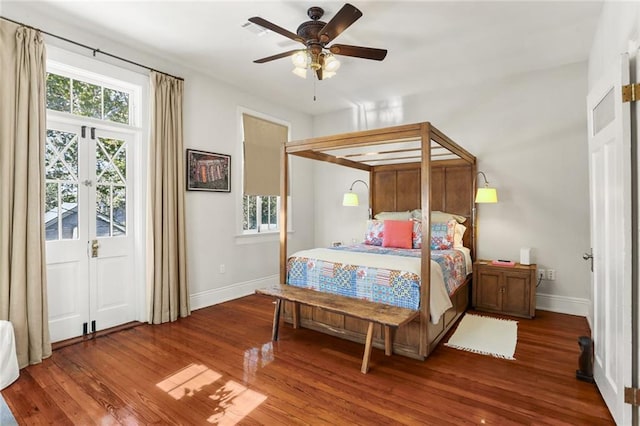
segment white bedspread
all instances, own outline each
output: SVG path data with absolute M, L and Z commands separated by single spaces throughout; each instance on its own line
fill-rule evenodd
M 465 257 L 465 263 L 466 267 L 467 275 L 472 273 L 472 265 L 473 261 L 472 261 L 470 249 L 466 247 L 458 247 L 454 249 L 457 250 L 463 253 Z
M 293 256 L 312 258 L 335 263 L 341 263 L 386 269 L 390 269 L 406 271 L 421 276 L 421 259 L 417 257 L 412 257 L 355 252 L 327 249 L 329 248 L 315 248 L 296 252 Z M 453 306 L 446 289 L 442 270 L 438 263 L 432 260 L 431 265 L 430 296 L 430 319 L 433 324 L 437 324 L 444 312 Z

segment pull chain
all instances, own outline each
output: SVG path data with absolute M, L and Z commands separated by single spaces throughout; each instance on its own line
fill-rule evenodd
M 313 99 L 315 103 L 316 100 L 316 78 L 314 78 L 313 81 Z

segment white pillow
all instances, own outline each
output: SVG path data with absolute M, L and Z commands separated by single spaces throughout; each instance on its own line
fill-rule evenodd
M 467 219 L 463 216 L 450 213 L 438 211 L 431 211 L 431 222 L 446 222 L 454 218 L 458 223 L 464 223 Z
M 465 230 L 466 232 L 466 227 L 460 223 L 456 223 L 456 225 L 454 231 L 454 242 L 453 247 L 456 248 L 463 247 L 463 237 Z
M 378 220 L 410 220 L 411 218 L 411 212 L 409 211 L 400 211 L 398 212 L 381 212 L 375 215 L 374 218 Z
M 463 216 L 439 211 L 431 211 L 431 222 L 447 222 L 452 219 L 455 219 L 459 223 L 464 223 L 467 219 Z M 420 220 L 422 219 L 421 209 L 416 209 L 410 212 L 413 219 Z

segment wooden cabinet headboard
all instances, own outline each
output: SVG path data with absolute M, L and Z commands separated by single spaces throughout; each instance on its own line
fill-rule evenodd
M 472 215 L 473 203 L 473 183 L 475 175 L 475 166 L 462 161 L 432 161 L 431 166 L 431 193 L 430 202 L 432 211 L 437 210 L 457 214 L 467 218 L 464 224 L 467 228 L 464 238 L 464 245 L 472 248 L 473 219 Z M 402 211 L 418 209 L 421 205 L 421 197 L 420 176 L 421 172 L 420 163 L 378 166 L 372 168 L 371 175 L 371 207 L 374 215 L 384 211 Z

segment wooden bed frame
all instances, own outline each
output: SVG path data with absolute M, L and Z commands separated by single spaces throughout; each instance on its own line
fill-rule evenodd
M 280 283 L 286 283 L 287 247 L 287 225 L 288 163 L 290 154 L 368 171 L 370 175 L 370 205 L 374 214 L 384 211 L 401 211 L 422 208 L 423 241 L 430 241 L 430 212 L 437 210 L 461 215 L 467 217 L 464 244 L 470 248 L 475 259 L 475 225 L 473 192 L 476 173 L 476 158 L 427 122 L 419 123 L 289 142 L 282 148 L 280 228 Z M 422 244 L 420 313 L 413 321 L 398 328 L 393 337 L 393 353 L 424 360 L 468 307 L 471 276 L 451 297 L 453 305 L 435 326 L 429 320 L 430 280 L 423 277 L 430 277 L 430 244 Z M 301 306 L 299 322 L 301 326 L 357 342 L 365 342 L 368 325 L 367 321 L 308 306 Z M 382 326 L 375 326 L 373 346 L 384 349 L 384 332 Z M 293 323 L 293 310 L 286 302 L 282 317 L 288 322 Z

